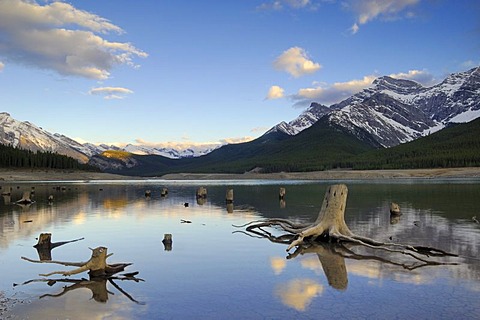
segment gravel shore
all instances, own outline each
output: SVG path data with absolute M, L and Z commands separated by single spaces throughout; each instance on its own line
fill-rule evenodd
M 401 179 L 420 178 L 424 179 L 465 178 L 480 178 L 480 167 L 469 167 L 465 168 L 414 169 L 402 170 L 336 170 L 309 172 L 287 173 L 286 172 L 265 174 L 259 173 L 229 174 L 199 174 L 189 173 L 169 174 L 155 178 L 169 180 L 213 180 L 256 179 L 297 180 L 354 180 L 377 179 Z M 140 180 L 148 178 L 126 176 L 104 173 L 80 171 L 68 170 L 30 170 L 10 169 L 0 168 L 0 181 L 43 181 L 98 180 Z

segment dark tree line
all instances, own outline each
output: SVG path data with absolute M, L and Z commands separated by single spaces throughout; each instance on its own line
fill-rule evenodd
M 0 145 L 0 167 L 7 168 L 38 168 L 61 169 L 71 169 L 93 171 L 99 171 L 98 168 L 85 164 L 80 163 L 74 158 L 52 152 L 32 151 L 13 147 L 6 145 Z

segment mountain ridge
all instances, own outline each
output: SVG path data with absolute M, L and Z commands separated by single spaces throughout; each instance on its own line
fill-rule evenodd
M 374 148 L 391 147 L 426 136 L 457 122 L 468 122 L 480 116 L 480 66 L 467 71 L 451 74 L 435 86 L 425 87 L 414 81 L 383 76 L 374 80 L 371 86 L 338 103 L 327 106 L 314 102 L 296 118 L 288 122 L 282 121 L 246 146 L 265 146 L 272 144 L 272 150 L 282 141 L 298 135 L 316 124 L 321 119 L 332 127 L 352 136 Z M 87 162 L 95 155 L 109 150 L 126 151 L 137 154 L 157 155 L 172 159 L 181 159 L 205 156 L 217 150 L 245 150 L 245 144 L 225 145 L 213 150 L 197 150 L 189 149 L 181 151 L 170 148 L 156 148 L 130 144 L 122 148 L 103 144 L 99 145 L 88 143 L 81 144 L 70 138 L 60 134 L 52 134 L 28 121 L 21 122 L 14 119 L 6 112 L 0 112 L 0 143 L 27 149 L 55 152 L 73 157 L 82 162 Z M 237 156 L 242 157 L 241 153 L 236 152 Z

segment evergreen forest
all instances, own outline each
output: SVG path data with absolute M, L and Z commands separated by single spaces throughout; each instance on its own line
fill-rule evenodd
M 34 169 L 38 168 L 59 169 L 70 169 L 92 171 L 99 171 L 99 169 L 90 165 L 81 163 L 71 157 L 51 152 L 33 151 L 17 148 L 7 145 L 0 145 L 0 168 L 29 168 Z

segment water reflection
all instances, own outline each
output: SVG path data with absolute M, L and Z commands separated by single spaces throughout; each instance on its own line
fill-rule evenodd
M 460 254 L 457 266 L 422 267 L 411 270 L 403 267 L 404 257 L 395 256 L 396 265 L 387 261 L 388 255 L 367 259 L 372 252 L 354 247 L 322 246 L 312 247 L 285 259 L 285 246 L 237 234 L 232 226 L 263 218 L 279 217 L 300 222 L 313 221 L 318 214 L 327 183 L 288 184 L 288 204 L 279 200 L 279 187 L 285 185 L 284 181 L 255 184 L 251 182 L 234 183 L 230 181 L 218 185 L 212 182 L 165 183 L 157 182 L 71 184 L 35 184 L 34 202 L 28 209 L 14 204 L 31 185 L 13 187 L 11 195 L 0 197 L 0 270 L 5 276 L 0 279 L 0 290 L 29 302 L 14 310 L 18 318 L 50 319 L 55 318 L 77 318 L 81 319 L 112 318 L 144 319 L 149 318 L 315 318 L 319 315 L 348 318 L 363 318 L 373 313 L 373 318 L 411 318 L 413 314 L 421 318 L 479 315 L 480 305 L 476 297 L 480 291 L 480 226 L 472 221 L 472 216 L 478 216 L 480 189 L 477 184 L 350 184 L 345 220 L 354 233 L 384 241 L 392 241 L 436 247 Z M 134 262 L 145 282 L 84 279 L 81 275 L 65 279 L 52 277 L 51 287 L 47 282 L 34 282 L 12 289 L 12 282 L 20 283 L 47 269 L 43 264 L 36 271 L 19 257 L 38 254 L 32 246 L 36 237 L 43 232 L 50 232 L 58 239 L 86 238 L 54 250 L 53 259 L 73 261 L 88 247 L 103 245 L 113 249 L 116 254 Z M 403 215 L 394 221 L 390 215 L 389 206 L 393 200 L 400 205 Z M 176 249 L 168 252 L 162 242 L 165 234 L 173 234 Z M 235 201 L 229 205 L 225 200 L 225 189 L 235 185 Z M 208 187 L 208 198 L 196 199 L 196 189 L 203 184 Z M 396 313 L 381 307 L 391 301 Z M 168 196 L 161 197 L 162 188 L 168 188 Z M 417 299 L 418 295 L 422 297 L 425 313 Z M 145 197 L 145 190 L 151 190 L 151 197 Z M 48 196 L 54 195 L 54 201 L 49 203 Z M 127 296 L 137 301 L 146 302 L 141 306 Z
M 324 290 L 324 287 L 316 281 L 311 279 L 295 279 L 285 283 L 279 284 L 275 290 L 275 295 L 279 297 L 286 306 L 291 307 L 299 311 L 305 311 L 314 298 L 322 294 Z

